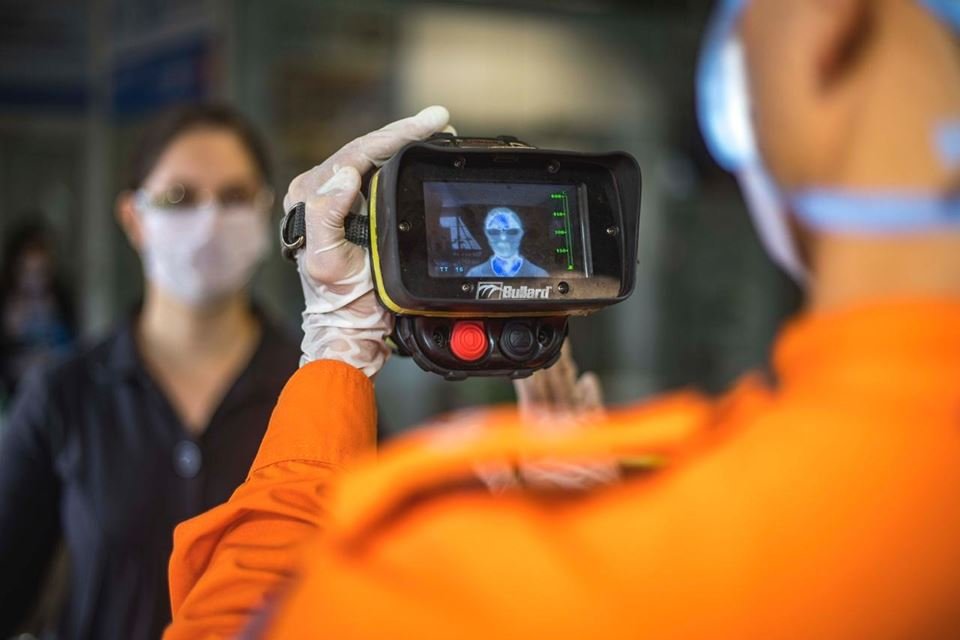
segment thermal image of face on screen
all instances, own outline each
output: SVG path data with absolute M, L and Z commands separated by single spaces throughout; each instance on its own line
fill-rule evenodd
M 525 259 L 520 250 L 524 234 L 523 224 L 515 211 L 506 207 L 497 207 L 490 210 L 486 217 L 484 230 L 489 246 L 493 253 L 488 260 L 474 267 L 467 272 L 467 277 L 548 277 L 547 271 Z
M 583 251 L 587 243 L 580 221 L 578 188 L 574 185 L 517 184 L 453 182 L 424 182 L 424 197 L 427 227 L 429 276 L 433 277 L 502 278 L 573 278 L 589 276 L 589 263 Z

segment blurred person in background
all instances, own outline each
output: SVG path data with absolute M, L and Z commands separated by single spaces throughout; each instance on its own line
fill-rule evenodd
M 68 350 L 73 342 L 75 333 L 74 305 L 60 277 L 51 231 L 42 222 L 38 211 L 25 216 L 28 221 L 13 229 L 4 249 L 0 269 L 0 412 L 4 407 L 5 399 L 12 397 L 19 381 L 29 369 L 47 362 Z
M 960 200 L 960 10 L 955 0 L 730 0 L 721 2 L 706 39 L 698 80 L 702 128 L 716 158 L 739 177 L 755 222 L 772 256 L 806 286 L 807 308 L 778 338 L 771 372 L 750 374 L 719 400 L 689 391 L 593 419 L 547 437 L 510 412 L 483 416 L 457 430 L 419 434 L 342 477 L 336 471 L 368 456 L 373 440 L 374 406 L 371 380 L 385 359 L 389 315 L 378 309 L 364 252 L 344 242 L 342 222 L 358 196 L 362 175 L 413 139 L 425 138 L 445 125 L 449 114 L 437 107 L 359 139 L 291 183 L 285 205 L 306 204 L 306 247 L 298 257 L 307 300 L 307 361 L 286 385 L 249 477 L 227 503 L 179 527 L 170 567 L 174 621 L 166 637 L 373 638 L 960 638 Z M 539 459 L 618 465 L 623 481 L 565 490 L 523 486 L 490 493 L 476 469 Z
M 67 357 L 24 383 L 10 411 L 0 449 L 0 638 L 11 634 L 31 608 L 58 540 L 64 539 L 71 573 L 57 633 L 63 639 L 157 639 L 170 618 L 167 571 L 174 525 L 226 500 L 246 475 L 282 385 L 296 367 L 299 350 L 295 341 L 271 322 L 252 301 L 247 284 L 268 247 L 268 226 L 272 199 L 267 151 L 251 124 L 237 112 L 225 106 L 195 106 L 178 110 L 148 129 L 130 165 L 131 179 L 116 203 L 117 217 L 143 264 L 145 291 L 141 307 L 100 343 Z

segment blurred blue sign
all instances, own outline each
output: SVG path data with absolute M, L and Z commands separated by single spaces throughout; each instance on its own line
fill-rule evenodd
M 211 94 L 213 67 L 213 48 L 207 36 L 171 44 L 140 56 L 135 61 L 120 62 L 114 72 L 112 106 L 114 114 L 120 117 L 136 116 L 159 110 L 174 104 L 201 101 Z

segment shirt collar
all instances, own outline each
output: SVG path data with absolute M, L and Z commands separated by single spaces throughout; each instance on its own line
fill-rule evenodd
M 117 378 L 132 379 L 145 373 L 145 366 L 136 341 L 136 326 L 139 308 L 124 320 L 107 340 L 106 348 L 102 362 L 103 368 Z M 242 375 L 250 378 L 250 382 L 256 384 L 259 375 L 270 376 L 276 375 L 270 366 L 259 366 L 262 360 L 272 353 L 277 352 L 284 353 L 291 340 L 278 328 L 273 323 L 258 305 L 252 304 L 252 311 L 260 323 L 261 331 L 259 341 L 245 371 Z

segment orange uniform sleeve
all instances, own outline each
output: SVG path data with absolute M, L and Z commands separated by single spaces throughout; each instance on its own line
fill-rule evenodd
M 225 637 L 236 636 L 265 605 L 298 564 L 300 543 L 324 527 L 327 517 L 327 485 L 341 467 L 375 450 L 376 420 L 373 387 L 369 379 L 352 366 L 332 361 L 319 361 L 304 366 L 291 378 L 281 395 L 270 422 L 269 428 L 245 483 L 240 486 L 228 502 L 177 527 L 170 567 L 171 604 L 176 623 L 167 629 L 166 639 Z

